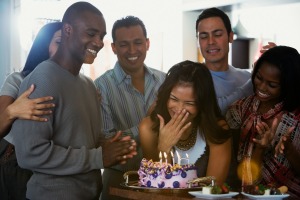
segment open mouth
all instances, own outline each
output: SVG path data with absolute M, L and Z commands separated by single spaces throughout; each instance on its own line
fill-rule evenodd
M 134 57 L 128 57 L 129 62 L 130 61 L 134 61 L 138 59 L 138 57 L 136 56 Z
M 262 92 L 258 90 L 256 91 L 258 92 L 256 92 L 259 97 L 264 98 L 268 98 L 270 95 Z
M 97 51 L 96 50 L 88 49 L 86 50 L 89 52 L 94 56 L 96 56 L 97 55 Z

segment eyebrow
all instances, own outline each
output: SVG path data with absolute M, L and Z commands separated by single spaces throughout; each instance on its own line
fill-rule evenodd
M 185 101 L 183 102 L 190 103 L 196 103 L 196 101 Z M 179 100 L 177 97 L 171 94 L 169 95 L 177 100 Z
M 261 78 L 270 83 L 274 83 L 280 85 L 281 84 L 280 81 L 278 81 L 266 80 L 258 70 L 256 74 L 257 76 L 258 74 Z
M 221 31 L 223 32 L 225 30 L 221 29 L 216 29 L 211 32 L 213 33 Z M 200 32 L 198 32 L 199 36 L 201 34 L 207 34 L 210 32 L 204 31 Z

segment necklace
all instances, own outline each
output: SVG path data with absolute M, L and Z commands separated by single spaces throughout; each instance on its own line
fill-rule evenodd
M 197 137 L 196 138 L 197 134 L 197 128 L 195 127 L 193 127 L 192 132 L 186 140 L 179 140 L 175 146 L 179 149 L 183 151 L 187 151 L 188 150 L 195 145 Z

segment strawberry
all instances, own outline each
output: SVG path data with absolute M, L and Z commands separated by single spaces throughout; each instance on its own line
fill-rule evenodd
M 222 194 L 225 194 L 229 193 L 229 188 L 227 184 L 223 184 L 221 187 L 222 190 Z

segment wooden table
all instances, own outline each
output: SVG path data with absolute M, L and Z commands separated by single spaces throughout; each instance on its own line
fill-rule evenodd
M 198 200 L 201 198 L 197 198 L 191 195 L 187 192 L 173 192 L 175 193 L 169 192 L 159 192 L 159 190 L 156 191 L 154 190 L 136 189 L 124 187 L 120 186 L 121 187 L 110 187 L 110 194 L 115 196 L 125 198 L 123 199 L 138 200 L 188 200 Z M 234 198 L 225 198 L 227 199 L 235 200 L 239 200 L 243 199 L 239 196 Z

